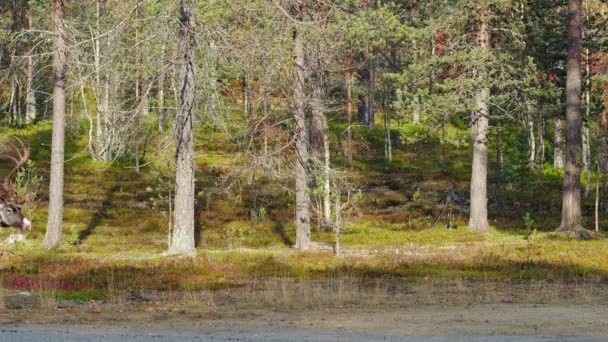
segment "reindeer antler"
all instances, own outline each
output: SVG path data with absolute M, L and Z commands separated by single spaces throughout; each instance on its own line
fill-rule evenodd
M 8 146 L 9 150 L 5 147 L 2 148 L 2 152 L 0 152 L 0 158 L 7 159 L 11 162 L 13 167 L 10 171 L 5 178 L 6 183 L 13 176 L 15 172 L 29 160 L 31 153 L 31 147 L 23 143 L 21 139 L 15 137 L 14 140 L 18 143 L 18 147 L 14 142 L 9 140 L 5 142 Z

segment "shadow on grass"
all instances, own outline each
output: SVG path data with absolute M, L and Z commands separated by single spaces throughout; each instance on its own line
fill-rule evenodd
M 273 228 L 273 232 L 278 235 L 278 236 L 281 240 L 281 241 L 285 246 L 290 247 L 294 245 L 294 242 L 290 239 L 285 230 L 285 227 L 283 222 L 281 221 L 277 221 Z
M 91 235 L 93 234 L 95 229 L 107 215 L 107 211 L 111 208 L 113 200 L 113 194 L 120 189 L 118 185 L 115 185 L 107 191 L 104 199 L 101 205 L 93 214 L 90 221 L 86 228 L 78 233 L 77 238 L 72 244 L 75 245 L 79 245 Z

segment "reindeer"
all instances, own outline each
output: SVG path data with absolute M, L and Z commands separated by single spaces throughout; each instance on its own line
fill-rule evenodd
M 13 202 L 13 200 L 19 200 L 23 201 L 30 197 L 28 194 L 20 194 L 15 191 L 12 179 L 16 172 L 20 168 L 29 160 L 31 152 L 31 148 L 23 143 L 20 139 L 15 138 L 16 144 L 12 141 L 8 141 L 4 143 L 5 145 L 0 148 L 0 158 L 7 160 L 11 164 L 12 168 L 5 177 L 0 189 L 0 227 L 13 227 L 22 230 L 31 230 L 31 221 L 24 217 L 20 207 Z

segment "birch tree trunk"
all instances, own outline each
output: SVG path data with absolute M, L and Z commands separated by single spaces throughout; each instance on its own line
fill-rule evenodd
M 564 160 L 563 137 L 563 123 L 562 119 L 555 119 L 555 125 L 554 148 L 554 167 L 558 169 L 564 169 Z
M 583 18 L 582 9 L 582 0 L 568 0 L 568 49 L 566 95 L 567 95 L 566 128 L 565 169 L 563 180 L 562 209 L 562 217 L 558 231 L 574 231 L 582 227 L 581 206 L 580 165 L 582 155 L 581 146 L 581 133 L 582 129 L 581 110 L 581 88 L 582 84 L 581 67 L 582 25 Z
M 473 152 L 473 158 L 471 180 L 470 211 L 469 230 L 484 232 L 488 230 L 489 226 L 487 215 L 487 175 L 488 141 L 489 102 L 490 90 L 487 86 L 482 86 L 477 92 L 475 96 L 475 111 L 472 118 Z M 488 25 L 488 19 L 484 9 L 478 7 L 477 48 L 482 52 L 487 52 L 490 48 L 490 31 Z M 485 82 L 484 76 L 479 71 L 478 73 L 481 83 Z
M 176 187 L 174 211 L 174 223 L 173 234 L 168 253 L 187 254 L 195 253 L 194 203 L 195 199 L 194 168 L 194 120 L 195 90 L 194 71 L 195 25 L 193 9 L 195 0 L 180 0 L 180 23 L 177 60 L 179 89 L 177 107 L 177 114 L 175 120 L 176 148 Z
M 310 199 L 308 189 L 309 168 L 308 133 L 306 122 L 305 106 L 304 102 L 305 64 L 303 43 L 299 27 L 295 26 L 293 30 L 293 47 L 294 69 L 293 96 L 293 112 L 295 125 L 294 129 L 296 157 L 295 166 L 296 210 L 295 218 L 296 220 L 296 248 L 302 250 L 309 249 L 311 245 L 310 228 Z M 291 8 L 293 16 L 300 22 L 303 17 L 302 13 L 304 4 L 303 0 L 294 0 Z
M 530 167 L 534 167 L 536 156 L 537 151 L 536 150 L 536 138 L 534 132 L 534 120 L 530 117 L 528 120 L 528 125 L 527 123 L 528 128 L 529 156 L 529 163 Z
M 65 70 L 66 60 L 65 51 L 66 47 L 64 37 L 63 6 L 62 0 L 53 0 L 52 5 L 52 14 L 54 34 L 54 39 L 53 58 L 52 65 L 54 77 L 53 94 L 53 121 L 52 144 L 49 196 L 49 205 L 47 229 L 43 243 L 44 248 L 49 249 L 57 247 L 61 241 L 61 237 L 63 214 L 64 153 L 65 123 Z

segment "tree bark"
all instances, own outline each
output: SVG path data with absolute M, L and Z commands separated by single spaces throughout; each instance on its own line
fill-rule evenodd
M 471 175 L 470 211 L 469 230 L 484 232 L 488 230 L 489 226 L 487 215 L 487 170 L 488 148 L 488 137 L 489 105 L 490 89 L 486 86 L 482 85 L 475 95 L 475 111 L 472 118 L 473 152 L 472 174 Z M 477 49 L 481 52 L 487 52 L 490 48 L 490 31 L 488 25 L 488 19 L 484 9 L 478 8 Z M 478 75 L 480 84 L 485 83 L 484 75 L 478 70 Z
M 52 14 L 54 33 L 54 37 L 53 60 L 52 64 L 54 77 L 53 94 L 53 121 L 52 144 L 49 196 L 49 207 L 47 228 L 43 244 L 44 248 L 49 249 L 57 247 L 61 241 L 61 237 L 63 214 L 63 194 L 64 172 L 64 149 L 65 127 L 65 72 L 66 58 L 65 53 L 66 47 L 64 37 L 63 6 L 62 0 L 53 0 L 52 5 Z
M 25 123 L 30 124 L 36 120 L 36 108 L 35 85 L 35 60 L 34 55 L 35 51 L 31 50 L 26 58 L 27 60 L 27 69 L 26 92 L 26 104 Z M 30 30 L 32 27 L 32 22 L 31 15 L 28 15 L 28 26 Z
M 562 218 L 558 231 L 574 231 L 582 227 L 581 206 L 581 187 L 580 183 L 581 141 L 582 122 L 581 115 L 581 88 L 582 84 L 581 69 L 582 23 L 583 19 L 582 8 L 582 0 L 568 0 L 568 49 L 566 95 L 567 95 L 566 128 L 565 169 L 563 180 L 562 209 Z
M 347 155 L 349 164 L 352 168 L 353 161 L 352 142 L 352 125 L 353 103 L 352 90 L 354 81 L 353 80 L 353 73 L 352 68 L 348 70 L 346 83 L 347 87 L 347 121 L 348 125 L 347 130 Z
M 293 112 L 295 125 L 294 129 L 296 157 L 295 166 L 296 208 L 296 248 L 302 250 L 309 249 L 311 245 L 310 228 L 310 199 L 308 189 L 309 167 L 308 136 L 308 130 L 306 124 L 304 84 L 305 82 L 305 61 L 303 44 L 301 34 L 297 25 L 293 30 L 293 51 L 294 67 L 293 100 L 294 107 Z M 303 17 L 303 0 L 294 0 L 292 6 L 292 14 L 298 21 L 302 21 Z
M 544 117 L 539 118 L 538 129 L 538 133 L 539 149 L 538 147 L 539 152 L 538 161 L 539 167 L 539 171 L 543 172 L 542 171 L 544 166 L 545 158 L 545 139 L 544 139 L 546 127 Z
M 582 132 L 582 160 L 583 168 L 586 178 L 586 182 L 584 192 L 584 196 L 587 197 L 589 193 L 591 184 L 591 173 L 590 168 L 591 156 L 590 143 L 589 128 L 583 125 Z
M 597 167 L 596 181 L 595 206 L 595 231 L 599 233 L 599 194 L 600 174 L 600 167 L 598 162 Z
M 376 60 L 375 56 L 372 56 L 369 63 L 369 74 L 367 94 L 368 99 L 367 102 L 367 124 L 369 129 L 371 130 L 375 128 L 375 96 L 376 70 Z
M 534 167 L 536 159 L 536 138 L 534 132 L 534 120 L 530 117 L 528 120 L 528 131 L 529 153 L 529 163 L 530 167 Z
M 312 83 L 313 92 L 310 105 L 312 110 L 311 131 L 311 145 L 313 153 L 313 163 L 318 166 L 315 170 L 321 171 L 323 175 L 321 179 L 322 183 L 323 201 L 323 216 L 324 224 L 329 224 L 331 221 L 331 199 L 330 174 L 331 172 L 329 143 L 327 119 L 323 107 L 323 100 L 324 96 L 323 85 L 323 81 L 319 71 L 320 67 L 316 67 L 316 70 L 312 72 Z
M 174 212 L 174 223 L 173 234 L 168 253 L 185 254 L 191 254 L 195 252 L 195 246 L 194 203 L 195 199 L 194 142 L 194 115 L 195 99 L 194 60 L 193 56 L 195 47 L 195 25 L 193 9 L 195 0 L 180 0 L 180 20 L 177 63 L 178 69 L 178 80 L 179 88 L 177 108 L 177 114 L 175 120 L 176 148 L 176 186 Z
M 165 99 L 165 94 L 164 90 L 165 82 L 164 58 L 166 49 L 164 41 L 163 41 L 161 49 L 161 58 L 162 56 L 161 70 L 158 79 L 158 109 L 159 131 L 162 132 L 165 128 L 166 122 Z
M 554 167 L 558 169 L 564 169 L 564 160 L 563 137 L 563 123 L 562 119 L 555 119 L 554 154 Z

